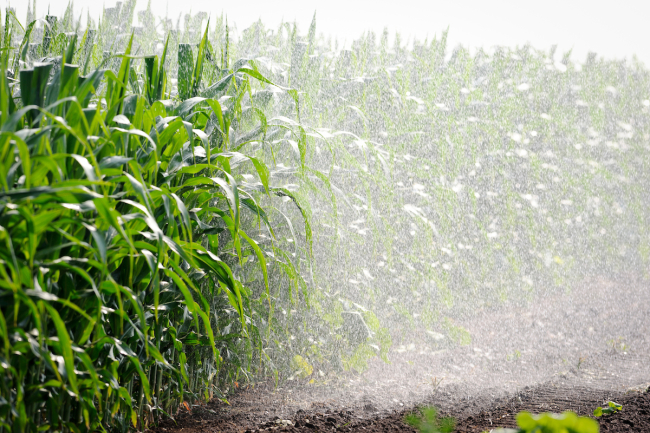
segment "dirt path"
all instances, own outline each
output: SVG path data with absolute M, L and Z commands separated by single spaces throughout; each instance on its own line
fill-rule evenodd
M 476 313 L 473 317 L 455 322 L 468 330 L 473 338 L 471 344 L 461 347 L 435 348 L 425 336 L 415 336 L 413 342 L 390 351 L 391 365 L 376 360 L 364 374 L 333 379 L 327 387 L 294 383 L 276 390 L 265 383 L 243 391 L 230 399 L 231 407 L 216 402 L 194 410 L 193 414 L 179 414 L 177 427 L 167 421 L 158 431 L 170 432 L 213 431 L 243 431 L 271 427 L 291 429 L 398 431 L 409 428 L 402 423 L 403 412 L 417 405 L 432 404 L 459 420 L 458 431 L 488 431 L 497 426 L 513 426 L 513 415 L 519 410 L 538 412 L 572 410 L 582 414 L 590 414 L 594 408 L 610 398 L 625 401 L 629 409 L 610 420 L 621 419 L 622 430 L 604 423 L 602 431 L 644 431 L 636 429 L 626 430 L 625 419 L 637 426 L 650 421 L 647 393 L 634 392 L 625 394 L 631 388 L 640 389 L 650 381 L 650 286 L 649 282 L 629 280 L 616 283 L 600 279 L 586 282 L 569 294 L 540 294 L 526 306 L 505 305 Z M 290 420 L 293 426 L 276 424 L 277 419 Z
M 193 433 L 203 432 L 246 433 L 316 431 L 361 432 L 412 432 L 416 431 L 403 422 L 405 414 L 412 409 L 395 410 L 378 413 L 365 408 L 331 409 L 314 404 L 310 410 L 300 409 L 290 415 L 268 417 L 265 410 L 270 407 L 266 398 L 269 394 L 269 389 L 259 388 L 244 391 L 231 400 L 232 407 L 225 407 L 221 404 L 212 404 L 202 407 L 195 407 L 191 414 L 185 411 L 177 416 L 176 424 L 168 420 L 153 431 Z M 488 407 L 464 416 L 454 410 L 442 411 L 443 415 L 454 416 L 457 422 L 455 431 L 460 433 L 489 431 L 498 427 L 516 427 L 515 416 L 519 411 L 525 410 L 535 413 L 571 410 L 582 416 L 591 416 L 594 408 L 612 400 L 622 405 L 624 409 L 619 413 L 604 416 L 598 419 L 602 432 L 650 432 L 650 392 L 636 389 L 625 392 L 615 392 L 572 387 L 568 388 L 550 383 L 521 391 L 508 398 L 494 399 Z

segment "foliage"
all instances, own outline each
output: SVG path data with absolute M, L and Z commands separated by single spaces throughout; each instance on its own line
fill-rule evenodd
M 650 254 L 649 221 L 643 199 L 649 178 L 643 164 L 648 151 L 649 76 L 646 67 L 635 61 L 605 60 L 592 55 L 580 63 L 561 53 L 526 46 L 471 50 L 460 46 L 449 49 L 446 32 L 407 48 L 399 34 L 390 42 L 387 34 L 366 33 L 343 50 L 336 40 L 317 35 L 315 17 L 305 36 L 295 23 L 283 23 L 273 30 L 260 21 L 239 32 L 221 16 L 210 19 L 202 12 L 186 16 L 185 22 L 160 18 L 152 7 L 139 13 L 134 49 L 163 56 L 163 47 L 167 47 L 166 73 L 181 78 L 177 88 L 185 97 L 193 96 L 200 66 L 195 59 L 202 45 L 206 53 L 201 80 L 218 83 L 218 71 L 229 65 L 233 58 L 254 58 L 259 72 L 280 86 L 297 86 L 301 100 L 298 111 L 289 103 L 298 92 L 281 93 L 273 86 L 254 96 L 258 108 L 296 116 L 305 127 L 297 136 L 270 136 L 266 162 L 275 167 L 275 146 L 289 149 L 276 176 L 295 174 L 301 181 L 287 184 L 306 205 L 301 208 L 313 221 L 313 267 L 307 270 L 299 258 L 295 265 L 311 285 L 290 284 L 280 321 L 284 335 L 271 350 L 287 364 L 316 340 L 321 350 L 322 368 L 363 369 L 368 357 L 387 354 L 390 343 L 373 330 L 359 341 L 357 332 L 350 332 L 346 315 L 372 310 L 384 330 L 390 322 L 393 341 L 408 338 L 417 328 L 449 335 L 448 343 L 465 344 L 472 337 L 447 319 L 507 300 L 526 301 L 538 290 L 565 290 L 585 275 L 601 272 L 616 273 L 646 270 Z M 84 48 L 74 53 L 85 68 L 114 65 L 128 38 L 133 8 L 131 2 L 107 11 L 101 21 L 79 36 Z M 289 306 L 295 293 L 309 293 L 311 310 Z M 303 217 L 281 204 L 278 208 L 291 222 Z M 74 29 L 74 20 L 58 20 L 68 33 Z M 34 28 L 31 40 L 44 36 L 41 28 Z M 275 213 L 281 224 L 291 231 L 281 214 Z M 29 47 L 24 62 L 33 65 Z M 313 319 L 322 322 L 317 326 L 304 326 Z
M 610 414 L 615 413 L 622 410 L 622 405 L 616 403 L 612 401 L 608 401 L 608 407 L 602 408 L 603 407 L 598 407 L 594 410 L 593 414 L 595 417 L 599 417 L 604 415 L 606 414 Z
M 132 26 L 136 0 L 109 8 L 83 30 L 69 5 L 63 17 L 34 21 L 34 11 L 24 28 L 8 13 L 1 30 L 0 240 L 2 371 L 0 412 L 19 429 L 52 423 L 52 428 L 84 419 L 87 430 L 113 421 L 119 430 L 136 420 L 140 428 L 163 413 L 171 414 L 183 402 L 224 395 L 232 382 L 259 375 L 308 380 L 304 373 L 332 369 L 363 370 L 374 355 L 388 361 L 391 343 L 422 327 L 434 335 L 444 332 L 454 344 L 469 344 L 472 335 L 450 318 L 507 299 L 526 300 L 540 287 L 562 289 L 589 272 L 625 272 L 648 268 L 650 242 L 644 192 L 648 189 L 649 73 L 639 62 L 611 61 L 589 56 L 583 64 L 528 46 L 471 52 L 462 46 L 448 51 L 447 33 L 406 48 L 399 35 L 367 33 L 346 49 L 316 33 L 315 17 L 305 37 L 291 22 L 269 30 L 260 21 L 239 33 L 222 18 L 199 12 L 182 20 L 160 19 L 151 5 L 137 14 L 141 25 Z
M 519 429 L 498 429 L 493 431 L 496 433 L 598 433 L 599 429 L 598 423 L 593 419 L 586 417 L 581 417 L 570 411 L 566 411 L 561 414 L 546 413 L 535 415 L 525 411 L 518 413 L 516 418 Z
M 421 433 L 448 433 L 453 431 L 455 426 L 455 421 L 452 417 L 439 418 L 437 409 L 434 407 L 426 407 L 418 409 L 418 413 L 411 413 L 405 416 L 405 422 L 416 429 Z
M 460 345 L 463 346 L 471 344 L 471 336 L 469 332 L 461 326 L 457 325 L 456 326 L 450 318 L 445 318 L 442 325 L 443 329 L 445 329 L 451 339 Z
M 625 352 L 629 350 L 629 347 L 625 342 L 623 337 L 619 336 L 620 337 L 610 339 L 606 342 L 608 346 L 612 348 L 613 351 L 618 352 Z
M 267 162 L 283 153 L 268 142 L 281 132 L 294 137 L 298 147 L 305 146 L 303 126 L 287 117 L 271 118 L 271 110 L 257 106 L 255 95 L 274 85 L 258 71 L 255 62 L 241 59 L 228 68 L 205 64 L 208 57 L 207 29 L 200 44 L 187 91 L 190 95 L 180 95 L 168 76 L 168 41 L 160 56 L 133 57 L 134 33 L 125 40 L 124 51 L 87 68 L 71 63 L 81 57 L 77 35 L 67 36 L 51 17 L 41 50 L 42 59 L 28 68 L 25 50 L 17 52 L 22 66 L 16 79 L 11 78 L 11 42 L 18 27 L 7 18 L 4 31 L 0 85 L 0 342 L 0 427 L 15 431 L 67 430 L 82 431 L 144 429 L 162 415 L 173 415 L 180 407 L 213 397 L 224 399 L 228 386 L 242 376 L 267 374 L 275 368 L 265 349 L 275 335 L 274 310 L 285 295 L 277 279 L 302 287 L 307 286 L 298 266 L 300 260 L 311 262 L 310 220 L 301 198 L 275 181 Z M 274 225 L 275 197 L 288 198 L 302 212 L 304 246 L 287 251 L 277 237 L 285 231 Z M 294 293 L 294 302 L 304 302 L 306 294 Z M 296 173 L 297 183 L 307 167 L 300 165 Z M 30 35 L 25 33 L 20 47 L 27 46 Z M 276 284 L 269 282 L 269 271 L 275 272 Z
M 299 355 L 295 355 L 292 360 L 291 364 L 291 368 L 294 370 L 294 374 L 299 377 L 304 378 L 309 377 L 313 372 L 313 368 L 303 357 Z
M 258 54 L 262 68 L 278 80 L 297 77 L 306 95 L 300 117 L 319 129 L 307 139 L 314 141 L 313 165 L 330 172 L 330 184 L 339 201 L 336 224 L 333 210 L 311 198 L 314 215 L 321 224 L 317 232 L 315 278 L 327 302 L 338 297 L 372 311 L 401 338 L 407 339 L 417 328 L 446 334 L 458 343 L 472 337 L 447 324 L 446 317 L 457 317 L 505 301 L 526 302 L 542 289 L 563 292 L 588 275 L 647 272 L 650 255 L 649 215 L 643 201 L 650 182 L 645 165 L 649 149 L 650 74 L 639 61 L 607 60 L 592 54 L 578 62 L 565 53 L 525 46 L 484 48 L 448 47 L 446 32 L 408 48 L 400 35 L 366 33 L 344 49 L 332 38 L 302 36 L 290 22 L 271 30 L 259 23 L 243 31 L 233 50 Z

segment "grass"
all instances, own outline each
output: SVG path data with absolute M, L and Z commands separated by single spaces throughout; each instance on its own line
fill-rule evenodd
M 490 50 L 447 49 L 446 34 L 408 47 L 399 36 L 365 34 L 347 49 L 316 33 L 316 16 L 305 35 L 291 22 L 269 30 L 261 21 L 239 32 L 223 18 L 200 13 L 176 20 L 164 18 L 152 7 L 139 13 L 139 26 L 132 26 L 135 2 L 130 0 L 82 28 L 70 5 L 63 17 L 46 16 L 46 27 L 31 10 L 25 26 L 5 12 L 2 34 L 0 165 L 0 256 L 1 412 L 5 429 L 116 429 L 143 428 L 182 405 L 212 397 L 225 398 L 233 383 L 271 374 L 279 380 L 311 380 L 308 371 L 364 370 L 374 355 L 387 360 L 393 337 L 401 345 L 421 329 L 459 343 L 469 345 L 472 336 L 453 319 L 504 301 L 526 302 L 541 290 L 568 290 L 574 282 L 590 275 L 648 272 L 650 242 L 644 192 L 648 190 L 647 153 L 650 148 L 648 71 L 641 63 L 588 57 L 581 65 L 558 53 L 528 46 Z

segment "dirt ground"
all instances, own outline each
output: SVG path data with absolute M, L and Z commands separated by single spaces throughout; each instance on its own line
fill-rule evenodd
M 308 410 L 300 409 L 291 415 L 269 417 L 264 409 L 270 408 L 267 400 L 269 389 L 259 387 L 241 392 L 231 402 L 231 407 L 225 407 L 221 402 L 193 408 L 191 413 L 184 411 L 177 416 L 175 423 L 170 420 L 163 422 L 154 432 L 177 432 L 190 433 L 207 432 L 244 433 L 316 431 L 360 432 L 416 432 L 403 422 L 404 416 L 413 409 L 387 411 L 378 413 L 367 407 L 343 409 L 334 409 L 317 405 Z M 460 433 L 489 431 L 498 427 L 516 427 L 515 416 L 519 411 L 525 410 L 535 413 L 571 410 L 583 416 L 591 416 L 595 407 L 606 405 L 607 401 L 612 400 L 624 406 L 621 412 L 597 418 L 602 432 L 650 432 L 650 394 L 647 390 L 633 389 L 625 393 L 601 391 L 582 388 L 564 388 L 552 383 L 523 390 L 508 398 L 494 401 L 489 407 L 467 416 L 459 416 L 455 410 L 443 411 L 440 415 L 457 417 L 456 431 Z
M 276 389 L 270 383 L 259 383 L 242 390 L 229 398 L 230 406 L 217 401 L 177 414 L 174 421 L 166 420 L 153 431 L 161 433 L 274 431 L 414 431 L 402 422 L 405 413 L 418 406 L 435 405 L 443 414 L 455 417 L 458 432 L 483 432 L 499 427 L 515 427 L 514 415 L 522 409 L 536 413 L 572 410 L 582 415 L 590 415 L 594 408 L 612 400 L 623 405 L 623 412 L 600 418 L 601 432 L 650 431 L 650 395 L 646 390 L 650 381 L 650 285 L 647 281 L 619 278 L 617 282 L 601 278 L 585 282 L 569 293 L 540 293 L 525 306 L 503 305 L 480 311 L 465 320 L 458 319 L 454 322 L 467 329 L 473 338 L 471 344 L 464 346 L 435 347 L 425 336 L 415 336 L 410 344 L 396 345 L 390 353 L 391 364 L 373 361 L 365 373 L 325 378 L 315 384 L 288 382 Z

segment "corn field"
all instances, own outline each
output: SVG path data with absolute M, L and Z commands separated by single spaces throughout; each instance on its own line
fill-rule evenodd
M 262 345 L 271 333 L 275 289 L 269 285 L 267 256 L 276 257 L 291 281 L 304 283 L 288 252 L 279 246 L 267 213 L 278 195 L 299 202 L 289 189 L 271 185 L 268 164 L 247 151 L 255 139 L 259 147 L 282 131 L 304 146 L 304 129 L 292 119 L 266 117 L 261 87 L 271 83 L 247 60 L 229 63 L 226 56 L 217 63 L 206 29 L 197 47 L 180 43 L 175 50 L 177 78 L 172 86 L 168 65 L 169 35 L 159 55 L 136 56 L 133 33 L 127 38 L 123 52 L 95 61 L 91 28 L 83 34 L 58 32 L 56 18 L 48 16 L 42 43 L 36 50 L 43 61 L 24 67 L 34 22 L 29 24 L 16 51 L 12 46 L 18 26 L 7 14 L 3 41 L 2 110 L 1 283 L 2 388 L 0 395 L 2 428 L 6 431 L 68 430 L 81 431 L 142 429 L 159 418 L 196 401 L 225 397 L 219 387 L 244 375 L 262 373 L 266 365 Z M 303 222 L 308 260 L 311 240 L 307 213 Z M 256 178 L 248 182 L 240 174 L 244 167 L 254 171 Z M 252 267 L 259 276 L 254 282 L 247 279 Z M 271 145 L 260 152 L 282 152 Z M 289 99 L 294 103 L 295 91 L 286 90 Z
M 528 46 L 471 53 L 461 46 L 448 53 L 445 36 L 411 45 L 367 32 L 347 50 L 316 32 L 316 16 L 304 37 L 294 22 L 271 31 L 260 22 L 239 33 L 222 18 L 199 13 L 175 22 L 148 9 L 138 12 L 139 26 L 134 26 L 135 0 L 109 8 L 82 28 L 71 7 L 59 18 L 36 19 L 35 5 L 30 7 L 25 27 L 8 8 L 3 17 L 0 88 L 0 431 L 140 431 L 185 407 L 214 398 L 225 399 L 235 383 L 267 377 L 318 383 L 324 372 L 363 371 L 373 356 L 388 361 L 390 346 L 418 335 L 444 335 L 419 350 L 438 350 L 441 344 L 467 344 L 472 338 L 453 318 L 502 301 L 525 302 L 535 292 L 567 289 L 584 275 L 647 272 L 650 249 L 647 211 L 650 89 L 648 70 L 639 63 L 588 58 L 583 65 Z

